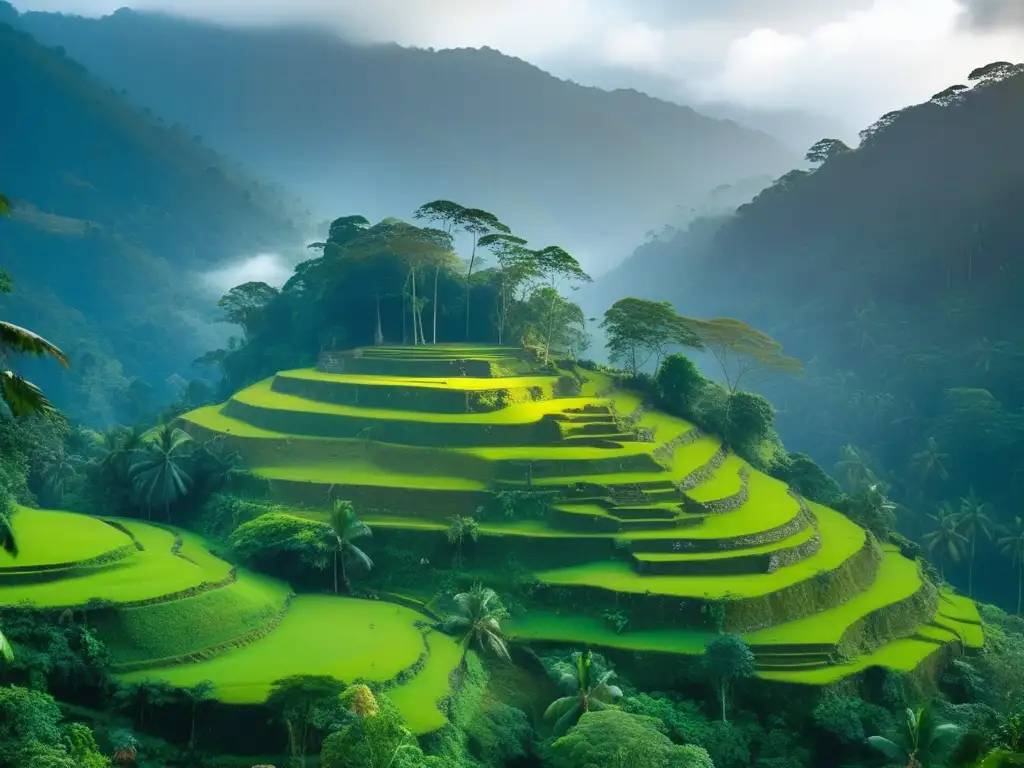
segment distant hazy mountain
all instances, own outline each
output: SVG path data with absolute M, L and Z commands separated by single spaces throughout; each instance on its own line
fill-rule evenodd
M 443 197 L 492 210 L 537 245 L 554 241 L 574 251 L 591 271 L 611 267 L 650 229 L 662 226 L 676 205 L 693 206 L 709 188 L 759 174 L 778 174 L 796 162 L 795 152 L 768 135 L 702 115 L 688 108 L 630 91 L 607 92 L 558 79 L 525 62 L 488 49 L 432 51 L 387 46 L 355 46 L 325 33 L 299 29 L 237 29 L 124 10 L 99 20 L 40 13 L 22 14 L 20 24 L 50 45 L 60 45 L 100 77 L 168 119 L 181 122 L 275 181 L 294 184 L 327 214 L 359 212 L 369 217 L 404 215 L 427 200 Z
M 802 155 L 814 143 L 824 137 L 838 138 L 850 143 L 856 143 L 857 129 L 825 115 L 796 109 L 754 107 L 728 102 L 702 102 L 693 94 L 687 93 L 679 81 L 667 76 L 620 67 L 590 67 L 582 69 L 566 64 L 559 64 L 557 72 L 567 72 L 574 81 L 609 89 L 631 88 L 657 98 L 680 104 L 690 104 L 701 114 L 718 119 L 733 121 L 743 126 L 769 134 Z
M 95 423 L 131 417 L 124 409 L 132 379 L 140 376 L 149 386 L 138 384 L 131 390 L 135 405 L 170 394 L 165 382 L 171 374 L 188 375 L 190 362 L 225 335 L 211 325 L 216 297 L 203 292 L 199 274 L 244 256 L 302 246 L 303 214 L 289 212 L 278 195 L 251 180 L 191 136 L 127 105 L 122 98 L 95 82 L 79 64 L 4 23 L 0 15 L 0 88 L 6 108 L 0 119 L 0 190 L 15 203 L 11 217 L 0 219 L 0 266 L 14 276 L 14 293 L 2 297 L 1 318 L 33 328 L 64 348 L 71 358 L 71 371 L 65 374 L 52 364 L 27 369 L 58 405 Z

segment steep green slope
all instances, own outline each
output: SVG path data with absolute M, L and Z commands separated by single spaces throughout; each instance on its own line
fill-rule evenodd
M 542 517 L 486 516 L 479 524 L 482 578 L 500 585 L 501 576 L 490 564 L 511 555 L 528 567 L 537 585 L 529 609 L 509 622 L 508 633 L 519 639 L 693 655 L 719 630 L 742 633 L 755 651 L 764 678 L 812 685 L 836 680 L 875 665 L 912 670 L 943 647 L 976 647 L 981 640 L 969 628 L 973 603 L 941 597 L 917 565 L 839 513 L 801 498 L 783 483 L 757 471 L 692 425 L 644 406 L 642 396 L 620 388 L 606 375 L 575 368 L 581 394 L 556 398 L 543 364 L 526 377 L 530 356 L 508 346 L 500 354 L 522 359 L 515 375 L 481 376 L 467 364 L 494 351 L 460 346 L 369 348 L 321 356 L 321 370 L 288 371 L 240 392 L 223 405 L 184 415 L 180 425 L 203 440 L 220 433 L 269 482 L 276 499 L 320 520 L 333 499 L 351 499 L 381 540 L 421 541 L 426 556 L 452 514 L 479 516 L 498 494 L 544 493 L 549 502 Z M 438 370 L 443 361 L 462 361 L 466 375 L 441 378 L 416 373 Z M 506 393 L 507 398 L 474 399 L 481 392 Z M 621 625 L 612 630 L 606 616 L 617 614 Z M 399 359 L 407 374 L 394 374 Z
M 4 319 L 28 325 L 62 347 L 72 359 L 72 373 L 57 377 L 49 366 L 31 374 L 58 405 L 90 420 L 133 418 L 124 393 L 132 377 L 143 377 L 162 396 L 169 374 L 189 375 L 189 364 L 223 335 L 209 316 L 217 291 L 205 288 L 198 275 L 238 258 L 300 246 L 304 216 L 252 181 L 188 132 L 134 106 L 92 78 L 79 63 L 0 22 L 0 62 L 6 99 L 16 107 L 5 111 L 0 156 L 3 191 L 14 203 L 9 219 L 0 220 L 0 262 L 15 278 Z

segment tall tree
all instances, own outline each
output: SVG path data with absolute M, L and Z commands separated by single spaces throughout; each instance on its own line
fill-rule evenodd
M 654 356 L 656 370 L 671 345 L 675 345 L 698 348 L 702 346 L 699 338 L 667 301 L 660 302 L 630 297 L 619 300 L 605 312 L 604 319 L 600 326 L 607 333 L 609 354 L 612 361 L 626 363 L 631 374 L 635 375 Z
M 265 309 L 269 303 L 279 295 L 280 291 L 264 282 L 251 281 L 232 288 L 218 301 L 218 305 L 224 312 L 226 321 L 241 326 L 245 338 L 249 338 L 258 328 Z
M 753 373 L 766 372 L 784 373 L 793 375 L 802 373 L 803 367 L 799 360 L 784 354 L 781 344 L 770 336 L 737 319 L 731 318 L 718 318 L 707 320 L 692 318 L 683 318 L 684 322 L 698 338 L 705 349 L 711 353 L 721 368 L 727 389 L 731 392 L 736 391 L 744 379 Z
M 540 276 L 536 261 L 533 257 L 533 252 L 526 248 L 526 240 L 511 234 L 499 232 L 485 235 L 479 239 L 478 245 L 489 250 L 495 258 L 499 268 L 499 286 L 497 311 L 498 327 L 498 344 L 504 343 L 504 332 L 508 321 L 509 307 L 516 287 L 523 282 Z
M 997 545 L 1001 553 L 1010 560 L 1012 565 L 1017 569 L 1018 591 L 1016 613 L 1021 616 L 1022 602 L 1022 596 L 1024 596 L 1024 518 L 1017 516 L 1010 525 L 1003 528 L 1001 537 L 997 539 Z
M 701 658 L 701 663 L 713 684 L 719 689 L 722 722 L 727 722 L 727 704 L 729 691 L 735 681 L 753 676 L 755 668 L 755 657 L 748 645 L 739 636 L 725 635 L 709 641 Z
M 547 281 L 547 287 L 551 289 L 551 297 L 549 306 L 545 347 L 545 363 L 550 359 L 551 338 L 555 320 L 555 307 L 559 287 L 564 284 L 592 282 L 592 278 L 584 271 L 575 258 L 559 246 L 549 246 L 535 252 L 534 259 L 538 271 Z
M 461 213 L 456 226 L 472 238 L 472 247 L 466 275 L 466 295 L 465 338 L 468 342 L 470 338 L 470 302 L 472 283 L 472 277 L 477 258 L 477 251 L 480 238 L 492 233 L 499 233 L 510 234 L 511 230 L 493 214 L 480 209 L 464 209 Z
M 566 694 L 550 704 L 544 714 L 545 719 L 554 721 L 553 733 L 556 737 L 564 735 L 586 712 L 603 710 L 613 705 L 622 697 L 622 690 L 609 682 L 615 676 L 613 671 L 604 667 L 599 658 L 597 660 L 589 649 L 579 653 L 573 653 L 571 664 L 562 663 L 556 666 L 554 671 L 558 674 L 558 685 Z
M 132 479 L 146 505 L 147 516 L 150 520 L 153 502 L 164 505 L 166 519 L 170 522 L 170 505 L 187 493 L 191 484 L 191 479 L 186 468 L 191 457 L 192 439 L 187 433 L 169 424 L 164 424 L 158 428 L 154 437 L 144 441 L 131 470 Z
M 969 565 L 968 596 L 973 598 L 973 572 L 977 540 L 980 534 L 991 540 L 992 534 L 991 505 L 977 497 L 973 488 L 970 488 L 967 496 L 961 498 L 958 525 L 959 529 L 966 538 L 969 545 Z
M 504 660 L 510 658 L 501 628 L 500 622 L 509 615 L 494 590 L 477 583 L 468 592 L 460 593 L 454 597 L 456 609 L 445 621 L 445 626 L 448 631 L 461 634 L 463 638 L 462 662 L 464 663 L 469 649 L 474 642 L 482 649 L 489 649 Z
M 457 203 L 446 200 L 435 200 L 419 207 L 414 213 L 414 219 L 427 221 L 438 225 L 438 228 L 447 233 L 450 237 L 453 236 L 455 227 L 462 218 L 466 209 Z M 439 262 L 434 265 L 434 273 L 433 286 L 434 296 L 432 308 L 433 314 L 433 326 L 432 343 L 437 344 L 438 294 L 439 277 L 442 268 L 446 265 Z
M 910 748 L 906 748 L 887 738 L 879 736 L 868 737 L 868 743 L 891 760 L 906 764 L 910 768 L 939 768 L 963 735 L 963 730 L 955 724 L 938 722 L 934 716 L 931 707 L 916 710 L 906 709 L 906 736 Z
M 347 592 L 351 591 L 346 564 L 346 559 L 350 559 L 369 571 L 373 566 L 372 561 L 366 553 L 354 543 L 357 539 L 372 536 L 372 531 L 364 522 L 359 519 L 352 504 L 348 501 L 335 499 L 328 522 L 332 546 L 334 569 L 334 593 L 338 595 L 338 575 L 340 562 L 342 581 Z

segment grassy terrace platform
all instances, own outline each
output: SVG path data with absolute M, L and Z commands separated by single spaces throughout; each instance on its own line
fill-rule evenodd
M 423 733 L 440 727 L 445 721 L 436 703 L 450 692 L 448 678 L 461 659 L 461 649 L 453 639 L 435 632 L 424 633 L 414 625 L 423 615 L 404 607 L 389 603 L 321 596 L 297 597 L 277 629 L 261 640 L 205 662 L 133 672 L 122 676 L 124 682 L 156 678 L 184 688 L 208 679 L 216 684 L 215 696 L 226 703 L 251 704 L 265 701 L 275 680 L 297 674 L 330 675 L 346 681 L 362 679 L 383 683 L 416 664 L 422 654 L 427 653 L 425 665 L 410 683 L 395 688 L 390 692 L 414 732 Z
M 381 538 L 403 533 L 402 546 L 421 541 L 424 555 L 436 555 L 451 514 L 472 515 L 498 491 L 543 491 L 554 495 L 546 516 L 488 519 L 480 522 L 481 566 L 513 552 L 547 591 L 572 595 L 571 603 L 627 610 L 631 628 L 621 634 L 585 615 L 560 616 L 540 609 L 510 622 L 508 631 L 518 639 L 691 655 L 700 652 L 710 633 L 707 614 L 694 609 L 718 599 L 755 649 L 762 678 L 816 684 L 837 680 L 873 666 L 914 669 L 951 647 L 976 647 L 983 642 L 979 619 L 971 601 L 936 594 L 911 561 L 880 545 L 842 514 L 796 497 L 784 483 L 759 472 L 690 423 L 646 406 L 642 393 L 621 389 L 607 374 L 563 365 L 546 367 L 512 347 L 430 346 L 384 347 L 323 354 L 319 370 L 286 371 L 243 390 L 226 403 L 186 414 L 181 423 L 199 439 L 224 435 L 271 484 L 280 501 L 297 507 L 300 514 L 322 518 L 332 498 L 350 498 Z M 431 684 L 429 674 L 393 693 L 397 700 Z M 431 658 L 451 651 L 444 637 L 430 635 L 431 652 Z M 567 376 L 579 382 L 577 397 L 555 397 L 568 391 Z M 484 577 L 500 589 L 500 574 L 489 567 Z M 235 653 L 256 653 L 269 637 Z

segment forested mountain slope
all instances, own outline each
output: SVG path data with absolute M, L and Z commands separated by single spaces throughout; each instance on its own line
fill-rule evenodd
M 290 213 L 278 197 L 231 168 L 218 155 L 187 134 L 137 110 L 93 80 L 82 66 L 6 24 L 0 24 L 0 87 L 6 102 L 0 146 L 0 187 L 14 202 L 11 218 L 0 221 L 0 264 L 14 276 L 14 292 L 5 298 L 4 319 L 31 327 L 63 347 L 72 360 L 71 373 L 63 374 L 50 367 L 30 371 L 59 406 L 97 422 L 133 416 L 117 409 L 135 376 L 150 384 L 131 389 L 136 398 L 160 397 L 170 373 L 189 374 L 189 363 L 224 333 L 209 326 L 216 296 L 204 295 L 198 274 L 243 255 L 301 245 L 302 213 Z
M 763 173 L 780 173 L 795 162 L 793 152 L 768 136 L 629 90 L 609 92 L 560 80 L 527 63 L 490 49 L 426 50 L 352 45 L 328 34 L 307 30 L 232 29 L 123 9 L 101 20 L 39 13 L 23 13 L 18 23 L 49 44 L 59 44 L 107 82 L 232 151 L 268 178 L 286 183 L 296 178 L 324 210 L 361 210 L 372 219 L 416 208 L 422 201 L 442 197 L 505 212 L 508 222 L 532 242 L 559 242 L 595 273 L 610 266 L 648 230 L 664 221 L 676 204 L 689 204 L 718 184 Z
M 787 444 L 813 450 L 826 466 L 842 458 L 838 468 L 849 480 L 903 477 L 894 493 L 917 512 L 903 519 L 906 529 L 927 530 L 933 523 L 925 515 L 944 502 L 955 512 L 972 500 L 991 503 L 986 514 L 1001 522 L 1013 521 L 1024 485 L 1024 327 L 1021 323 L 1020 287 L 1024 274 L 1024 153 L 1024 72 L 1020 66 L 997 64 L 975 70 L 967 87 L 954 87 L 923 103 L 886 116 L 862 133 L 862 145 L 852 152 L 839 145 L 816 171 L 789 173 L 723 222 L 706 222 L 668 243 L 650 243 L 632 260 L 631 284 L 618 283 L 619 289 L 673 302 L 688 314 L 737 316 L 769 331 L 794 355 L 808 362 L 804 379 L 767 381 L 763 387 L 780 410 L 779 423 Z M 841 458 L 836 448 L 849 444 Z

